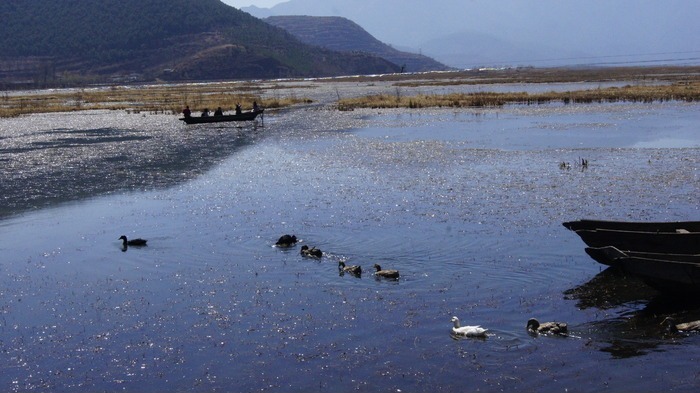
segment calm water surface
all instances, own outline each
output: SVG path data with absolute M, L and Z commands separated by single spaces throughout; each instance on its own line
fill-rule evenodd
M 588 258 L 578 237 L 561 226 L 561 222 L 586 217 L 645 220 L 700 220 L 700 106 L 676 103 L 567 106 L 515 106 L 491 110 L 371 111 L 337 112 L 315 107 L 267 115 L 264 127 L 183 126 L 172 116 L 110 112 L 40 115 L 0 121 L 2 208 L 0 218 L 0 387 L 5 391 L 330 391 L 698 391 L 698 350 L 700 335 L 666 335 L 658 324 L 669 314 L 680 320 L 700 319 L 700 306 L 666 298 L 633 279 L 620 277 Z M 529 317 L 569 322 L 570 338 L 532 337 L 524 329 Z M 491 330 L 487 339 L 455 339 L 450 336 L 450 318 L 455 314 L 465 324 L 479 324 Z M 402 271 L 399 281 L 376 280 L 371 274 L 373 263 Z M 149 246 L 122 251 L 118 236 L 147 237 Z M 296 234 L 302 242 L 289 250 L 272 247 L 277 238 L 284 233 Z M 319 261 L 299 256 L 300 244 L 319 247 L 327 254 Z M 363 265 L 362 278 L 338 274 L 338 262 Z M 590 161 L 586 170 L 576 164 L 581 157 Z

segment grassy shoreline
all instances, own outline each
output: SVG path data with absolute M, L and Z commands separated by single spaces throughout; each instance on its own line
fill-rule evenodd
M 361 82 L 390 81 L 394 82 L 396 86 L 403 87 L 436 86 L 457 85 L 525 83 L 564 83 L 587 82 L 640 81 L 665 81 L 670 83 L 689 80 L 700 81 L 700 66 L 651 66 L 647 67 L 565 68 L 517 68 L 495 69 L 475 69 L 455 71 L 409 74 L 398 74 L 331 78 L 330 81 Z
M 343 110 L 351 110 L 357 108 L 415 108 L 438 107 L 496 107 L 508 104 L 540 104 L 554 102 L 561 102 L 566 104 L 575 103 L 614 102 L 624 101 L 629 102 L 645 102 L 684 101 L 691 102 L 700 100 L 700 82 L 688 82 L 669 85 L 626 86 L 561 92 L 528 93 L 524 92 L 506 93 L 482 92 L 456 94 L 428 95 L 424 94 L 410 95 L 400 95 L 380 94 L 354 98 L 342 99 L 338 101 L 338 109 Z
M 212 84 L 153 85 L 143 86 L 118 86 L 98 88 L 35 91 L 18 94 L 3 93 L 0 97 L 0 117 L 14 117 L 27 114 L 104 109 L 111 110 L 124 110 L 136 112 L 146 112 L 178 114 L 188 104 L 194 112 L 206 108 L 213 112 L 217 107 L 222 107 L 224 111 L 232 111 L 239 102 L 244 110 L 251 109 L 253 101 L 266 108 L 281 108 L 309 100 L 295 97 L 262 99 L 260 88 L 250 82 L 245 84 L 228 82 Z
M 500 106 L 510 103 L 534 104 L 558 101 L 566 103 L 581 103 L 627 101 L 648 102 L 676 100 L 685 101 L 700 101 L 700 66 L 682 67 L 640 67 L 573 69 L 564 68 L 538 69 L 467 70 L 463 71 L 328 78 L 314 80 L 315 84 L 352 82 L 362 84 L 386 83 L 397 88 L 397 94 L 376 94 L 338 100 L 335 104 L 339 110 L 350 110 L 357 108 L 487 107 Z M 196 83 L 165 85 L 94 87 L 90 88 L 0 93 L 0 118 L 27 114 L 101 109 L 178 114 L 186 104 L 195 112 L 204 108 L 214 109 L 220 106 L 228 112 L 239 102 L 245 110 L 251 108 L 253 100 L 265 108 L 279 108 L 312 101 L 307 98 L 298 98 L 293 94 L 282 98 L 285 89 L 297 81 L 281 81 Z M 541 83 L 606 82 L 623 81 L 631 84 L 627 86 L 575 91 L 529 94 L 524 92 L 506 93 L 483 92 L 467 94 L 424 95 L 409 93 L 414 88 L 456 85 L 524 83 Z M 305 88 L 314 88 L 311 83 Z

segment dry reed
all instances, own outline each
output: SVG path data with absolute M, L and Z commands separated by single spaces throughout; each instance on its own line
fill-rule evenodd
M 219 83 L 217 84 L 194 84 L 141 86 L 135 87 L 127 86 L 28 92 L 17 94 L 4 93 L 0 98 L 0 117 L 10 117 L 33 113 L 59 112 L 98 109 L 123 110 L 138 112 L 173 113 L 178 114 L 188 104 L 194 113 L 206 108 L 212 111 L 220 106 L 225 111 L 233 110 L 236 104 L 240 104 L 244 110 L 251 109 L 253 101 L 266 108 L 279 108 L 310 100 L 292 97 L 263 99 L 259 94 L 261 90 L 252 84 L 230 83 Z
M 338 108 L 342 110 L 351 110 L 355 108 L 414 108 L 437 107 L 498 107 L 509 103 L 520 104 L 540 104 L 552 102 L 575 103 L 611 102 L 625 101 L 629 102 L 696 101 L 700 100 L 700 82 L 681 82 L 665 85 L 641 85 L 603 88 L 578 91 L 531 93 L 522 92 L 508 93 L 480 92 L 476 93 L 458 93 L 439 95 L 430 95 L 420 94 L 416 95 L 384 94 L 338 100 Z

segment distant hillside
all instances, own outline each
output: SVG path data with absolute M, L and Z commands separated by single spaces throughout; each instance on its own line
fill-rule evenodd
M 403 67 L 405 71 L 411 72 L 447 70 L 451 68 L 423 55 L 399 51 L 381 42 L 355 23 L 345 18 L 337 17 L 291 16 L 271 16 L 263 20 L 275 26 L 282 28 L 298 38 L 304 43 L 342 52 L 361 52 L 373 54 Z
M 365 54 L 335 52 L 304 44 L 287 32 L 215 0 L 3 0 L 0 4 L 0 19 L 3 25 L 0 37 L 0 84 L 6 84 L 22 79 L 45 85 L 65 84 L 75 81 L 130 79 L 135 80 L 202 80 L 321 76 L 397 72 L 401 68 L 387 60 Z
M 286 0 L 269 8 L 245 7 L 241 9 L 260 18 L 282 15 L 336 16 L 347 18 L 361 26 L 381 41 L 403 50 L 421 53 L 447 65 L 460 68 L 518 66 L 591 66 L 672 64 L 681 65 L 700 64 L 700 25 L 697 21 L 700 10 L 700 0 L 617 0 L 613 1 L 535 0 L 443 0 L 428 2 L 421 0 L 383 1 L 371 0 Z

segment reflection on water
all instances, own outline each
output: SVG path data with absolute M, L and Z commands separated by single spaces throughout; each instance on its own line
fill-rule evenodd
M 658 294 L 655 290 L 649 287 L 640 280 L 634 277 L 628 276 L 622 272 L 615 268 L 607 268 L 595 276 L 589 281 L 585 283 L 564 291 L 565 298 L 577 301 L 576 306 L 582 309 L 593 308 L 604 309 L 613 309 L 629 303 L 635 303 L 643 301 L 647 301 Z
M 358 129 L 358 135 L 398 141 L 421 140 L 426 134 L 437 140 L 467 142 L 476 148 L 512 150 L 517 149 L 551 149 L 630 148 L 700 148 L 700 133 L 692 126 L 697 119 L 697 105 L 661 105 L 652 112 L 646 104 L 617 103 L 600 106 L 585 106 L 554 104 L 546 106 L 465 110 L 442 115 L 405 113 L 390 117 L 391 123 L 384 128 L 378 127 Z M 397 129 L 397 123 L 404 126 Z
M 21 211 L 92 195 L 98 195 L 120 190 L 134 190 L 164 187 L 196 177 L 233 152 L 246 146 L 255 138 L 256 132 L 242 132 L 242 128 L 206 126 L 184 127 L 171 116 L 159 115 L 131 115 L 106 111 L 96 111 L 84 116 L 65 114 L 36 115 L 29 118 L 7 119 L 0 122 L 0 154 L 4 169 L 0 174 L 3 187 L 3 203 L 0 209 L 0 217 Z M 211 147 L 212 139 L 216 144 L 215 149 Z
M 1 385 L 12 391 L 176 390 L 181 391 L 377 391 L 542 390 L 662 389 L 692 390 L 696 335 L 667 335 L 657 324 L 668 314 L 680 322 L 699 317 L 696 306 L 664 301 L 652 290 L 600 268 L 585 254 L 579 237 L 561 227 L 561 222 L 584 217 L 651 220 L 694 219 L 698 209 L 697 149 L 639 149 L 617 145 L 644 122 L 660 127 L 648 106 L 613 106 L 504 108 L 477 115 L 438 109 L 425 116 L 403 111 L 343 113 L 303 109 L 267 119 L 263 130 L 230 128 L 188 128 L 163 115 L 129 116 L 108 112 L 40 116 L 1 121 L 3 154 L 2 187 L 9 203 L 0 224 L 0 283 Z M 568 322 L 572 335 L 564 339 L 528 335 L 524 326 L 530 317 Z M 402 271 L 398 281 L 376 280 L 370 273 L 357 277 L 337 274 L 339 260 L 371 273 L 373 263 Z M 485 340 L 451 339 L 451 316 L 457 315 L 464 325 L 484 325 L 492 334 Z M 149 246 L 122 252 L 119 235 L 147 238 Z M 301 243 L 285 251 L 272 245 L 284 233 L 297 234 Z M 561 170 L 559 164 L 582 156 L 590 161 L 587 171 Z M 684 103 L 674 108 L 686 129 L 698 123 Z M 317 246 L 327 254 L 318 261 L 300 256 L 300 245 Z M 40 201 L 53 207 L 26 213 Z M 657 115 L 672 114 L 674 109 L 663 105 Z
M 690 147 L 695 148 L 700 147 L 700 140 L 694 139 L 668 138 L 661 138 L 661 139 L 650 141 L 645 141 L 636 143 L 631 147 L 640 148 L 685 148 Z
M 661 323 L 666 316 L 675 316 L 687 321 L 700 319 L 700 302 L 696 299 L 687 299 L 667 296 L 656 291 L 634 277 L 627 276 L 616 268 L 610 267 L 603 271 L 587 282 L 564 292 L 566 299 L 577 300 L 577 307 L 583 309 L 594 308 L 605 312 L 605 317 L 579 327 L 594 335 L 599 344 L 601 351 L 608 353 L 614 358 L 625 358 L 645 355 L 652 351 L 661 351 L 663 346 L 669 344 L 670 340 L 682 338 L 682 335 L 669 333 Z
M 622 314 L 620 317 L 598 321 L 593 325 L 598 334 L 601 341 L 607 341 L 609 345 L 603 345 L 601 350 L 609 353 L 616 358 L 622 358 L 645 355 L 652 351 L 666 351 L 671 349 L 665 348 L 696 333 L 674 333 L 668 332 L 666 327 L 662 325 L 663 319 L 669 315 L 684 321 L 694 321 L 700 319 L 700 304 L 697 300 L 679 299 L 658 294 L 648 302 L 643 302 L 644 307 L 638 310 Z

